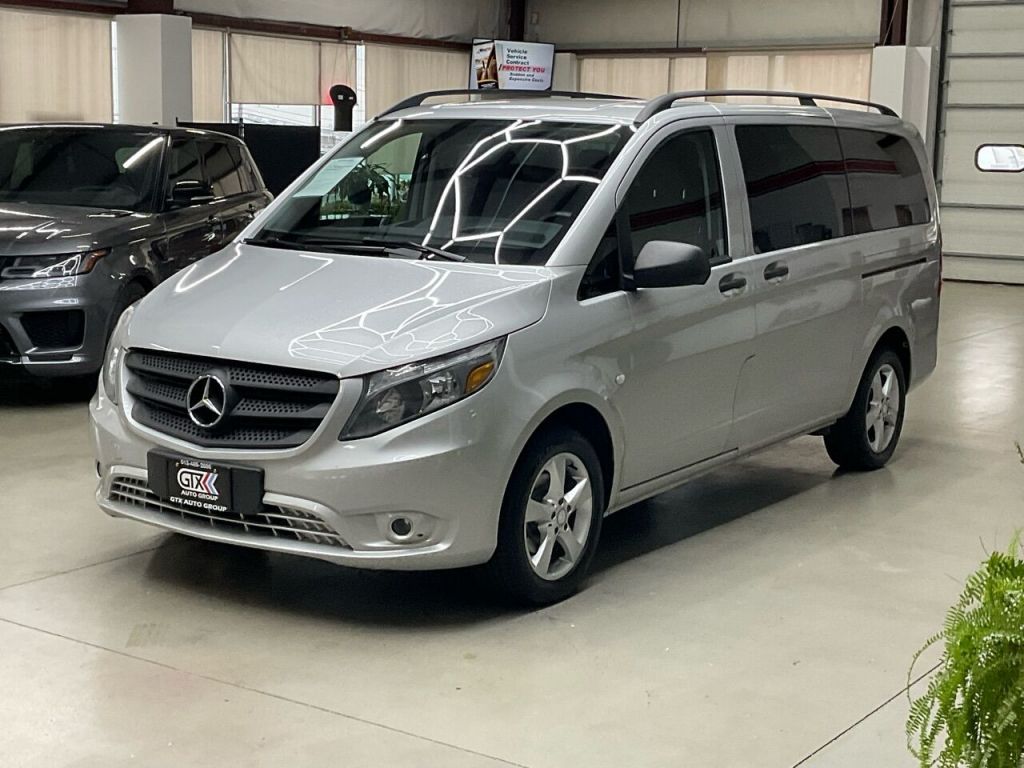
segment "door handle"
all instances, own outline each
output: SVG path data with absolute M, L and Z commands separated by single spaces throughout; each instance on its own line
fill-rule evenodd
M 771 281 L 774 280 L 778 281 L 787 277 L 789 273 L 788 266 L 782 262 L 773 262 L 766 266 L 763 273 L 765 280 Z
M 738 273 L 731 273 L 724 276 L 719 282 L 718 286 L 720 291 L 724 294 L 736 292 L 744 288 L 747 284 L 747 279 Z

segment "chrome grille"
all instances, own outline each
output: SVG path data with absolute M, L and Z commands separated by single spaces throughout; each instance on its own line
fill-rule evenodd
M 348 549 L 347 544 L 335 530 L 323 520 L 309 512 L 295 508 L 264 504 L 259 513 L 249 516 L 210 513 L 203 510 L 181 508 L 161 499 L 151 491 L 144 480 L 127 476 L 115 476 L 111 485 L 109 500 L 194 524 L 206 526 L 218 531 L 257 537 L 281 539 Z
M 339 391 L 340 383 L 336 377 L 327 374 L 146 350 L 130 350 L 126 357 L 127 389 L 133 398 L 132 417 L 143 425 L 194 444 L 207 447 L 255 449 L 290 448 L 303 444 L 311 437 L 327 415 Z M 194 379 L 215 370 L 237 396 L 237 401 L 216 430 L 199 427 L 188 417 L 185 398 Z

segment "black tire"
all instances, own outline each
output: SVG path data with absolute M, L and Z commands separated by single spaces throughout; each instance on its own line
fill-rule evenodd
M 580 433 L 564 428 L 553 428 L 540 433 L 531 440 L 518 461 L 507 486 L 501 511 L 496 552 L 486 568 L 495 587 L 514 603 L 538 606 L 559 602 L 575 593 L 586 574 L 598 544 L 605 509 L 604 484 L 600 461 L 592 445 Z M 568 550 L 563 548 L 564 534 L 573 535 L 572 529 L 586 518 L 582 508 L 563 507 L 557 504 L 550 507 L 555 518 L 540 525 L 527 521 L 527 511 L 534 494 L 548 482 L 548 490 L 540 492 L 545 496 L 552 492 L 545 467 L 565 453 L 582 463 L 589 481 L 590 493 L 590 518 L 585 534 L 581 528 L 579 535 L 585 536 L 576 558 L 570 558 Z M 554 535 L 549 578 L 542 578 L 531 564 L 529 547 L 538 546 L 535 557 L 539 555 L 545 531 L 559 531 L 560 513 L 569 529 Z M 571 459 L 567 464 L 565 486 L 571 491 L 572 474 L 581 470 Z M 564 574 L 557 573 L 560 569 L 569 568 Z
M 897 354 L 890 349 L 884 349 L 874 355 L 865 370 L 850 409 L 847 414 L 834 425 L 824 437 L 825 448 L 833 462 L 843 469 L 859 471 L 875 470 L 885 466 L 894 453 L 901 435 L 906 405 L 906 378 L 903 364 Z M 872 386 L 878 387 L 877 381 L 881 371 L 883 384 L 889 371 L 898 386 L 898 397 L 894 400 L 898 409 L 893 418 L 885 418 L 884 413 L 892 413 L 883 402 L 878 405 L 883 414 L 884 430 L 893 429 L 887 441 L 877 439 L 877 428 L 868 426 L 868 415 L 872 405 Z M 891 408 L 892 400 L 891 394 L 887 401 Z
M 133 281 L 126 285 L 117 298 L 112 308 L 108 321 L 104 343 L 104 360 L 105 358 L 107 345 L 115 327 L 122 314 L 132 305 L 138 301 L 146 295 L 147 291 L 145 287 L 142 283 Z

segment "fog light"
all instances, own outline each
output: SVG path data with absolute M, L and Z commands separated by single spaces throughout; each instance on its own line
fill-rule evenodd
M 390 528 L 392 532 L 396 537 L 403 538 L 407 537 L 412 533 L 413 527 L 412 523 L 407 517 L 396 517 L 390 521 Z

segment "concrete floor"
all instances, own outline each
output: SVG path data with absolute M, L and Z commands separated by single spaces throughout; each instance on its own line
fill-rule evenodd
M 912 652 L 938 627 L 964 576 L 1024 522 L 1024 468 L 1017 463 L 1013 441 L 1024 437 L 1024 288 L 949 284 L 945 288 L 939 371 L 911 396 L 903 442 L 891 466 L 875 474 L 836 476 L 817 438 L 792 441 L 609 519 L 593 576 L 584 592 L 559 606 L 529 613 L 497 609 L 467 573 L 398 574 L 366 573 L 164 535 L 136 523 L 109 519 L 95 508 L 84 400 L 58 390 L 7 388 L 0 406 L 0 520 L 0 762 L 5 766 L 452 766 L 796 766 L 822 767 L 913 766 L 903 747 L 904 684 Z

